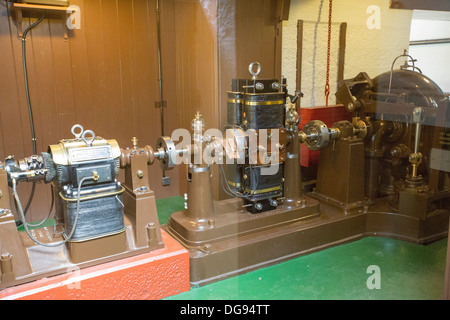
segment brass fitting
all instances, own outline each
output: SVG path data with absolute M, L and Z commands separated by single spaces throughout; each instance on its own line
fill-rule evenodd
M 136 149 L 137 147 L 138 141 L 137 137 L 132 137 L 131 141 L 133 145 L 133 148 Z
M 417 169 L 420 164 L 422 161 L 422 154 L 419 152 L 415 153 L 411 153 L 409 156 L 409 162 L 411 163 L 412 167 L 412 177 L 416 177 L 417 175 Z
M 354 117 L 352 118 L 352 122 L 354 129 L 354 135 L 361 139 L 363 139 L 366 137 L 367 133 L 368 130 L 367 125 L 364 121 L 359 118 L 361 117 Z
M 306 141 L 307 137 L 306 133 L 302 131 L 301 130 L 298 134 L 299 141 L 300 143 L 304 143 Z

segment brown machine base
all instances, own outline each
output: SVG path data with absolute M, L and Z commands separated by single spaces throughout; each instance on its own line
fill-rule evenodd
M 346 211 L 326 203 L 321 203 L 313 198 L 306 196 L 292 203 L 280 205 L 276 209 L 259 214 L 252 214 L 241 208 L 240 199 L 232 199 L 215 202 L 215 218 L 206 225 L 197 225 L 191 221 L 186 220 L 184 211 L 173 213 L 168 224 L 162 227 L 190 251 L 190 281 L 192 286 L 199 286 L 240 274 L 289 259 L 340 244 L 356 240 L 366 236 L 384 236 L 422 244 L 444 237 L 448 231 L 449 211 L 439 211 L 423 220 L 390 212 L 382 200 L 369 208 L 361 206 Z
M 0 257 L 0 289 L 37 280 L 46 277 L 57 275 L 100 264 L 149 252 L 155 250 L 164 248 L 157 216 L 155 199 L 153 191 L 149 190 L 136 193 L 129 191 L 127 187 L 123 197 L 126 205 L 124 219 L 125 229 L 120 232 L 94 239 L 76 242 L 68 242 L 64 245 L 52 247 L 47 247 L 34 243 L 25 232 L 18 232 L 12 214 L 3 217 L 4 221 L 0 220 L 0 229 L 4 233 L 0 233 L 0 248 L 4 252 L 8 252 L 7 261 Z M 38 241 L 46 243 L 63 241 L 59 225 L 56 229 L 56 234 L 53 226 L 29 230 Z
M 163 242 L 154 243 L 150 246 L 142 247 L 136 247 L 133 232 L 133 226 L 129 220 L 125 219 L 126 229 L 120 233 L 96 239 L 79 242 L 69 242 L 64 245 L 53 247 L 46 247 L 36 244 L 28 238 L 25 232 L 20 232 L 20 236 L 23 247 L 29 260 L 29 268 L 23 272 L 16 272 L 15 277 L 9 281 L 4 281 L 0 283 L 0 289 L 33 281 L 47 277 L 53 276 L 100 264 L 149 252 L 153 250 L 164 248 Z M 64 240 L 60 235 L 53 236 L 53 227 L 44 227 L 32 230 L 32 232 L 39 241 L 45 242 L 49 242 L 49 234 L 54 242 Z M 21 263 L 17 254 L 12 253 L 13 264 Z
M 63 239 L 61 226 L 46 227 L 30 230 L 31 239 L 26 232 L 18 232 L 10 206 L 8 193 L 4 191 L 0 201 L 0 289 L 37 280 L 43 278 L 69 272 L 83 268 L 137 255 L 164 248 L 158 217 L 154 191 L 150 189 L 146 175 L 147 166 L 151 158 L 149 148 L 137 148 L 135 144 L 133 148 L 123 152 L 122 166 L 125 170 L 125 179 L 123 197 L 123 208 L 124 224 L 120 226 L 120 230 L 111 230 L 106 234 L 101 234 L 91 238 L 84 238 L 80 241 L 70 240 L 65 243 L 61 243 Z M 0 170 L 0 190 L 8 190 L 6 171 L 3 166 Z M 56 207 L 60 208 L 60 196 L 56 198 Z M 45 245 L 35 243 L 31 238 L 35 239 Z M 92 215 L 98 213 L 93 210 Z

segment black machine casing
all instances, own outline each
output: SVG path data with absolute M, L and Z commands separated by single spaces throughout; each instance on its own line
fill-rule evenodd
M 274 209 L 277 204 L 276 199 L 283 196 L 283 182 L 284 162 L 282 157 L 270 157 L 271 137 L 272 130 L 277 130 L 278 136 L 278 141 L 283 140 L 285 132 L 285 105 L 286 101 L 285 78 L 281 83 L 276 79 L 232 79 L 232 91 L 227 92 L 228 96 L 227 105 L 227 120 L 226 129 L 240 128 L 247 133 L 256 134 L 257 142 L 258 155 L 254 157 L 250 156 L 251 149 L 247 150 L 245 164 L 238 164 L 228 165 L 226 170 L 228 183 L 244 196 L 244 202 L 249 212 L 256 213 Z M 275 173 L 264 175 L 261 170 L 275 164 L 278 168 Z M 270 134 L 261 134 L 261 130 L 266 130 Z M 263 147 L 265 152 L 260 152 Z M 264 137 L 268 138 L 263 142 Z M 247 140 L 249 146 L 248 135 Z

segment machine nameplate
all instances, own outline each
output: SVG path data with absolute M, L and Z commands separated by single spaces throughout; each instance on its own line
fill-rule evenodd
M 73 149 L 69 149 L 69 158 L 71 163 L 79 162 L 83 161 L 96 160 L 108 158 L 112 158 L 111 145 L 104 145 L 106 146 L 89 147 Z

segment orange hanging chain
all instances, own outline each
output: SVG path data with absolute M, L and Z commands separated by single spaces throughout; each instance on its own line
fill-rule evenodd
M 328 30 L 328 34 L 327 55 L 327 62 L 326 77 L 325 92 L 326 106 L 328 106 L 328 99 L 330 91 L 329 80 L 330 59 L 330 55 L 331 37 L 331 32 L 332 12 L 332 0 L 329 0 L 329 11 Z

